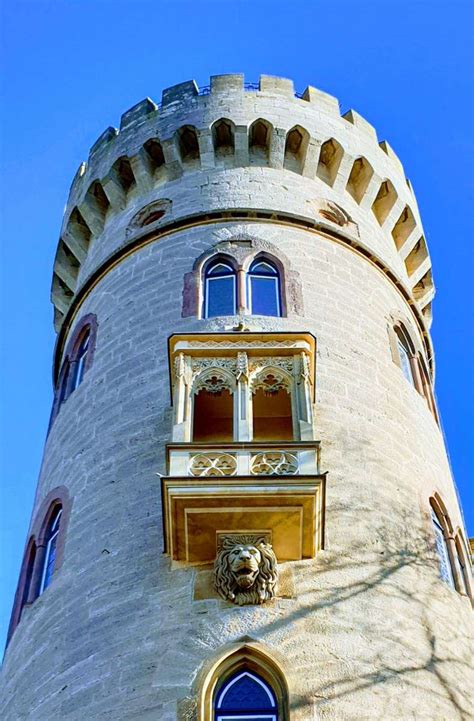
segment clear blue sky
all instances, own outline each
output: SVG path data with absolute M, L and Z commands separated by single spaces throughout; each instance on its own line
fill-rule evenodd
M 1 33 L 2 79 L 1 93 L 2 125 L 1 191 L 2 247 L 2 448 L 0 622 L 0 646 L 5 635 L 31 510 L 51 403 L 51 362 L 54 340 L 49 296 L 52 267 L 63 209 L 72 177 L 98 135 L 109 125 L 118 125 L 121 113 L 147 95 L 159 102 L 162 89 L 190 78 L 205 86 L 211 74 L 241 72 L 252 82 L 262 73 L 293 77 L 297 91 L 311 84 L 337 96 L 344 110 L 353 107 L 377 128 L 380 139 L 387 139 L 400 156 L 416 192 L 431 253 L 437 290 L 432 330 L 437 358 L 436 392 L 470 535 L 474 535 L 473 489 L 470 480 L 474 456 L 472 371 L 473 333 L 473 225 L 474 125 L 472 28 L 473 0 L 306 0 L 196 1 L 96 0 L 3 0 Z

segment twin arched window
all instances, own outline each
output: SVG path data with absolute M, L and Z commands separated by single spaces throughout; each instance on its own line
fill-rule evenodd
M 425 399 L 429 408 L 435 419 L 438 423 L 438 418 L 433 393 L 431 381 L 422 353 L 416 350 L 415 345 L 410 334 L 402 323 L 399 322 L 391 328 L 389 334 L 391 339 L 392 353 L 393 360 L 400 368 L 405 378 Z
M 436 495 L 430 499 L 432 530 L 434 534 L 435 546 L 438 559 L 440 578 L 451 588 L 471 598 L 470 570 L 468 566 L 467 555 L 460 530 L 455 535 L 450 520 L 440 498 Z
M 245 271 L 237 271 L 234 265 L 223 259 L 219 259 L 209 264 L 205 270 L 204 279 L 204 317 L 209 318 L 224 315 L 234 315 L 238 309 L 242 309 L 253 315 L 281 316 L 281 286 L 280 275 L 275 264 L 266 259 L 258 258 L 251 265 L 246 275 L 246 282 L 240 282 L 238 276 Z
M 248 670 L 240 670 L 227 679 L 216 695 L 214 708 L 215 716 L 215 721 L 251 721 L 278 721 L 278 710 L 274 692 L 268 684 L 258 675 Z

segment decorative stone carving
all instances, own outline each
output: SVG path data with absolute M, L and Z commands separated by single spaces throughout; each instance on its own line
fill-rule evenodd
M 264 452 L 253 455 L 251 461 L 251 471 L 252 475 L 295 475 L 298 471 L 298 460 L 297 456 L 291 453 L 283 451 L 276 451 L 272 452 Z
M 172 205 L 172 201 L 168 199 L 161 199 L 151 203 L 143 208 L 137 213 L 133 217 L 127 227 L 126 232 L 126 237 L 129 237 L 132 233 L 138 229 L 158 222 L 165 214 L 170 213 Z
M 352 219 L 346 211 L 342 207 L 331 201 L 325 200 L 320 201 L 321 205 L 319 209 L 319 215 L 324 218 L 342 227 L 353 223 Z
M 189 467 L 189 475 L 200 477 L 225 476 L 234 476 L 237 470 L 237 462 L 235 456 L 227 453 L 200 453 L 192 456 Z
M 298 382 L 306 382 L 310 385 L 312 382 L 310 370 L 310 364 L 309 359 L 307 355 L 303 353 L 300 357 L 300 373 L 299 377 Z
M 207 374 L 206 376 L 198 380 L 194 387 L 194 393 L 196 394 L 203 390 L 204 390 L 208 393 L 215 395 L 220 395 L 225 389 L 232 393 L 232 389 L 227 378 L 216 374 Z
M 261 340 L 255 340 L 251 341 L 240 338 L 232 342 L 226 341 L 216 341 L 212 340 L 202 341 L 193 340 L 189 342 L 189 346 L 193 348 L 223 348 L 231 346 L 235 346 L 241 348 L 259 348 L 263 346 L 266 348 L 292 348 L 296 347 L 296 343 L 292 340 L 284 341 L 265 341 L 263 344 Z
M 264 357 L 252 358 L 249 367 L 250 371 L 261 370 L 267 367 L 276 367 L 284 369 L 290 374 L 293 372 L 293 357 L 275 356 L 273 357 Z
M 192 372 L 195 379 L 193 390 L 195 394 L 203 390 L 213 394 L 221 394 L 223 390 L 227 390 L 232 394 L 236 384 L 235 374 L 236 364 L 236 358 L 199 358 L 197 359 L 192 359 Z
M 252 385 L 252 393 L 255 393 L 258 389 L 263 389 L 265 395 L 270 396 L 276 394 L 280 390 L 286 390 L 289 394 L 290 390 L 290 380 L 282 373 L 269 371 L 268 373 L 261 373 L 254 381 Z
M 210 368 L 221 368 L 226 369 L 232 372 L 236 369 L 236 358 L 192 358 L 192 369 L 194 374 Z
M 237 380 L 241 380 L 243 378 L 248 379 L 249 374 L 249 368 L 248 357 L 247 353 L 243 352 L 239 352 L 237 355 Z
M 221 537 L 217 555 L 214 566 L 214 579 L 215 587 L 221 597 L 238 605 L 261 604 L 275 597 L 278 577 L 277 559 L 271 545 L 266 540 L 263 535 L 249 534 L 244 535 L 236 534 L 230 534 Z

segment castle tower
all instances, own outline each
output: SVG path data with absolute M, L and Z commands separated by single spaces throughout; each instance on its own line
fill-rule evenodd
M 289 80 L 262 75 L 258 85 L 244 85 L 242 75 L 214 76 L 208 89 L 188 81 L 164 91 L 160 106 L 147 99 L 123 114 L 119 130 L 107 128 L 72 181 L 51 283 L 57 341 L 54 353 L 55 400 L 13 612 L 3 670 L 1 718 L 7 721 L 119 721 L 294 721 L 382 719 L 469 719 L 472 623 L 469 554 L 433 395 L 434 359 L 429 330 L 434 289 L 429 255 L 413 191 L 393 150 L 362 117 L 352 110 L 341 116 L 336 98 L 310 87 L 298 96 Z

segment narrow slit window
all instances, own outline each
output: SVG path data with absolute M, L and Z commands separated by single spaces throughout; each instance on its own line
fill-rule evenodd
M 71 390 L 75 390 L 79 386 L 83 379 L 90 340 L 90 335 L 88 331 L 82 340 L 77 353 L 75 373 Z
M 443 527 L 435 511 L 432 508 L 431 515 L 435 537 L 435 541 L 439 562 L 440 577 L 447 585 L 454 589 L 455 587 L 450 558 L 444 531 Z
M 208 268 L 205 275 L 205 301 L 204 316 L 208 318 L 223 315 L 234 315 L 236 312 L 236 274 L 232 266 L 224 262 L 217 262 Z
M 280 280 L 278 271 L 272 264 L 266 261 L 258 260 L 252 264 L 249 271 L 248 278 L 248 300 L 250 313 L 256 315 L 277 316 L 281 316 Z
M 397 346 L 400 363 L 400 367 L 407 381 L 414 387 L 415 383 L 412 370 L 412 366 L 410 356 L 410 349 L 407 341 L 403 333 L 400 328 L 395 328 L 395 330 L 397 341 Z
M 43 570 L 39 593 L 41 594 L 50 585 L 54 569 L 56 557 L 57 542 L 60 529 L 60 524 L 62 512 L 61 507 L 54 515 L 51 520 L 50 526 L 47 535 L 46 551 L 44 561 Z

